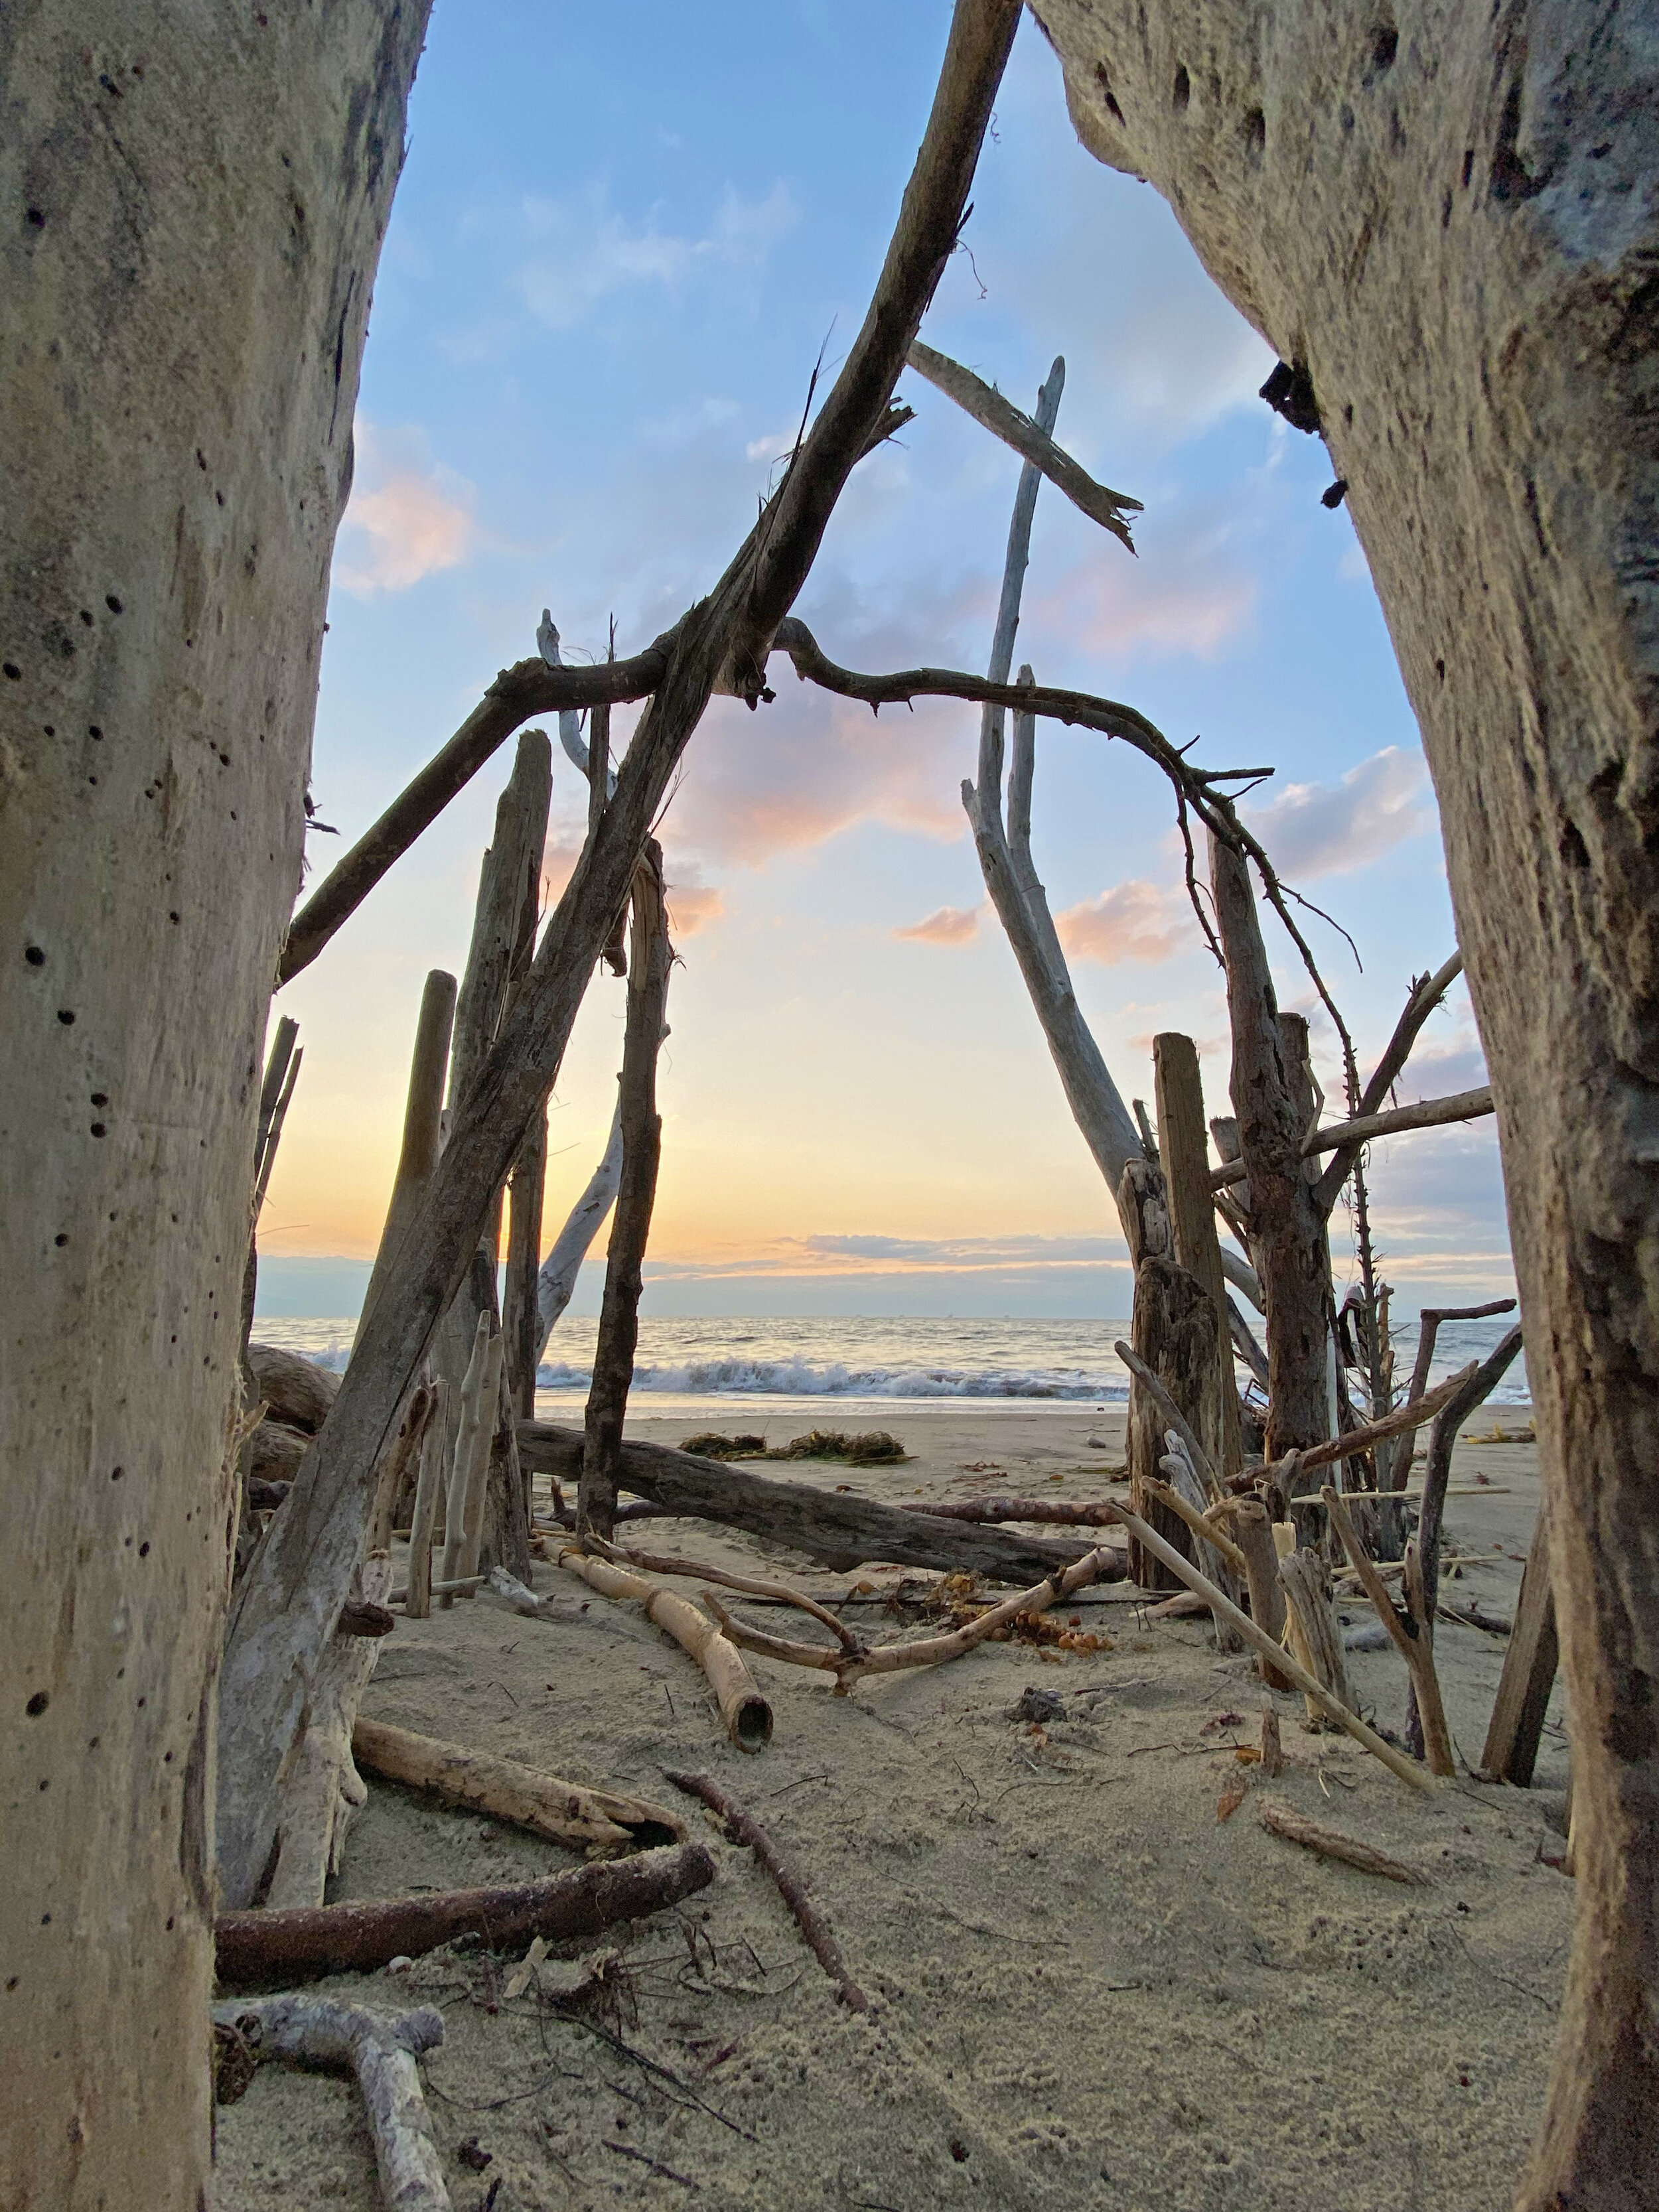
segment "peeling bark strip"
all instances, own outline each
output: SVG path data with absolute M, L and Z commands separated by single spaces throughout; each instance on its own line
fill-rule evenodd
M 1516 0 L 1497 11 L 1427 0 L 1408 10 L 1386 70 L 1371 67 L 1379 11 L 1367 0 L 1170 0 L 1145 13 L 1130 0 L 1035 0 L 1064 64 L 1073 119 L 1091 150 L 1169 198 L 1205 264 L 1280 357 L 1306 362 L 1331 453 L 1387 616 L 1437 787 L 1457 926 L 1495 1096 L 1545 1484 L 1565 1668 L 1573 1710 L 1578 1914 L 1553 2080 L 1521 2206 L 1609 2212 L 1659 2201 L 1659 1305 L 1650 1256 L 1659 1239 L 1654 1102 L 1659 1081 L 1659 862 L 1653 738 L 1659 669 L 1652 551 L 1659 483 L 1659 424 L 1653 408 L 1659 115 L 1651 52 L 1627 15 L 1552 0 Z M 1107 112 L 1094 72 L 1104 62 L 1120 112 Z M 1170 100 L 1178 70 L 1191 81 L 1188 104 Z
M 212 2195 L 205 2029 L 211 1939 L 201 1883 L 211 1758 L 192 1751 L 222 1635 L 234 1468 L 226 1471 L 270 980 L 301 869 L 304 809 L 329 562 L 350 474 L 349 439 L 368 297 L 404 146 L 404 106 L 428 15 L 428 0 L 336 0 L 327 8 L 219 10 L 13 0 L 0 12 L 1 225 L 0 777 L 0 1208 L 9 1255 L 0 1382 L 11 1578 L 0 1629 L 7 1877 L 0 1912 L 6 2029 L 5 2184 L 41 2207 L 104 2203 L 190 2212 Z
M 414 1958 L 465 1935 L 478 1935 L 492 1948 L 507 1948 L 539 1933 L 551 1942 L 589 1937 L 623 1920 L 643 1918 L 707 1887 L 714 1875 L 713 1857 L 702 1845 L 686 1843 L 590 1865 L 525 1884 L 465 1889 L 310 1908 L 226 1912 L 215 1923 L 217 1978 L 222 1985 L 245 1986 L 291 1976 L 372 1970 L 402 1954 Z
M 866 321 L 777 492 L 710 596 L 684 617 L 599 821 L 547 927 L 527 982 L 460 1107 L 396 1275 L 370 1316 L 329 1420 L 238 1594 L 226 1646 L 222 1707 L 244 1717 L 233 1759 L 220 1760 L 219 1873 L 228 1900 L 244 1903 L 254 1892 L 273 1834 L 276 1778 L 302 1723 L 307 1677 L 330 1632 L 361 1547 L 368 1480 L 442 1313 L 459 1286 L 489 1206 L 556 1076 L 576 1013 L 678 760 L 717 686 L 758 702 L 769 643 L 805 580 L 848 474 L 885 422 L 893 385 L 955 243 L 984 132 L 1019 17 L 1019 0 L 958 0 L 930 119 Z

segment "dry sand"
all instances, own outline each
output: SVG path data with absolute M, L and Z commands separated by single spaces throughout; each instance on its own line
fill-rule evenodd
M 528 1995 L 502 2002 L 503 1965 L 446 1948 L 399 1975 L 337 1977 L 324 1986 L 384 2007 L 437 2003 L 447 2039 L 422 2069 L 454 2204 L 494 2210 L 717 2203 L 784 2212 L 914 2212 L 959 2205 L 1150 2212 L 1273 2206 L 1274 2212 L 1485 2212 L 1508 2201 L 1540 2106 L 1570 1930 L 1572 1882 L 1539 1859 L 1567 1778 L 1559 1683 L 1532 1793 L 1460 1783 L 1422 1801 L 1344 1737 L 1305 1733 L 1300 1698 L 1276 1698 L 1290 1766 L 1273 1793 L 1419 1866 L 1431 1886 L 1406 1889 L 1307 1855 L 1262 1829 L 1252 1796 L 1224 1825 L 1216 1814 L 1266 1697 L 1248 1660 L 1217 1657 L 1205 1621 L 1149 1622 L 1122 1602 L 1073 1607 L 1115 1649 L 1060 1659 L 1020 1644 L 988 1644 L 946 1668 L 879 1679 L 839 1699 L 826 1677 L 753 1661 L 777 1716 L 772 1747 L 747 1758 L 725 1741 L 700 1674 L 635 1608 L 610 1603 L 547 1565 L 536 1582 L 559 1599 L 552 1621 L 520 1619 L 489 1597 L 398 1628 L 382 1648 L 364 1711 L 435 1735 L 662 1798 L 665 1765 L 705 1770 L 768 1824 L 830 1917 L 873 2014 L 845 2014 L 763 1872 L 685 1804 L 719 1861 L 715 1885 L 678 1911 L 620 1934 L 629 1970 L 622 2013 L 583 2026 Z M 902 1467 L 850 1471 L 813 1462 L 767 1470 L 904 1501 L 992 1488 L 1087 1498 L 1122 1454 L 1121 1408 L 961 1401 L 836 1407 L 837 1425 L 892 1427 L 915 1456 Z M 222 2212 L 376 2202 L 372 2156 L 352 2085 L 268 2066 L 218 2123 Z M 557 1847 L 374 1781 L 334 1894 L 347 1897 L 531 1876 L 575 1861 Z M 1453 1486 L 1491 1485 L 1448 1506 L 1448 1550 L 1503 1555 L 1442 1589 L 1510 1613 L 1536 1506 L 1535 1453 L 1528 1444 L 1463 1443 Z M 1478 1759 L 1504 1649 L 1501 1639 L 1444 1621 L 1436 1644 L 1452 1729 L 1466 1759 Z M 896 1569 L 830 1577 L 757 1541 L 672 1521 L 644 1524 L 641 1542 L 752 1571 L 759 1560 L 820 1595 L 900 1580 Z M 668 1443 L 708 1426 L 793 1435 L 823 1415 L 704 1401 L 630 1418 L 630 1433 Z M 1361 1703 L 1386 1726 L 1403 1724 L 1405 1670 L 1393 1651 L 1349 1659 Z M 1072 1717 L 1036 1730 L 1010 1712 L 1027 1685 L 1064 1692 Z M 879 1634 L 908 1632 L 868 1607 L 856 1618 Z M 490 2155 L 481 2171 L 455 2155 L 468 2137 Z

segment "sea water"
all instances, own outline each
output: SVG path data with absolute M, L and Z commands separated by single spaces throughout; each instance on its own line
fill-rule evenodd
M 662 1318 L 641 1318 L 633 1390 L 668 1398 L 739 1398 L 802 1403 L 937 1399 L 1075 1401 L 1101 1407 L 1127 1399 L 1128 1377 L 1112 1346 L 1130 1334 L 1128 1320 L 920 1317 Z M 567 1315 L 556 1327 L 538 1372 L 538 1396 L 562 1406 L 586 1396 L 598 1321 Z M 356 1327 L 355 1318 L 261 1319 L 254 1324 L 257 1340 L 300 1352 L 337 1370 L 344 1366 Z M 1442 1325 L 1429 1379 L 1437 1382 L 1495 1348 L 1513 1317 Z M 1489 1403 L 1511 1406 L 1529 1401 L 1523 1359 L 1516 1359 Z M 1396 1381 L 1401 1390 L 1410 1377 L 1418 1339 L 1415 1323 L 1401 1326 L 1395 1337 Z

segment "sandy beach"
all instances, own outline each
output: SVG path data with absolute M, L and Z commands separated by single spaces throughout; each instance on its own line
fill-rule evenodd
M 1150 1620 L 1120 1585 L 1085 1594 L 1070 1610 L 1110 1648 L 1081 1654 L 990 1643 L 949 1666 L 875 1680 L 838 1698 L 826 1677 L 753 1659 L 777 1722 L 770 1747 L 747 1758 L 726 1741 L 701 1674 L 636 1608 L 599 1598 L 549 1562 L 535 1582 L 556 1599 L 549 1620 L 524 1620 L 490 1596 L 399 1626 L 384 1643 L 362 1710 L 374 1718 L 661 1799 L 665 1766 L 709 1772 L 769 1826 L 830 1918 L 872 2013 L 842 2011 L 764 1874 L 688 1800 L 675 1801 L 719 1860 L 714 1886 L 676 1911 L 617 1935 L 626 1967 L 613 2010 L 573 2021 L 536 1992 L 502 1996 L 508 1961 L 444 1948 L 399 1974 L 337 1977 L 326 1986 L 386 2008 L 436 2003 L 447 2035 L 423 2069 L 454 2203 L 499 2211 L 710 2202 L 758 2208 L 1097 2207 L 1127 2212 L 1294 2206 L 1297 2212 L 1474 2211 L 1507 2198 L 1539 2113 L 1569 1936 L 1573 1883 L 1540 1859 L 1568 1778 L 1558 1686 L 1532 1792 L 1457 1782 L 1419 1798 L 1344 1736 L 1307 1733 L 1300 1697 L 1275 1697 L 1289 1765 L 1265 1791 L 1419 1868 L 1427 1886 L 1405 1888 L 1306 1854 L 1262 1828 L 1254 1788 L 1226 1820 L 1217 1815 L 1268 1699 L 1247 1658 L 1218 1658 L 1206 1620 Z M 993 1489 L 1080 1500 L 1103 1494 L 1123 1455 L 1121 1407 L 956 1401 L 836 1404 L 836 1425 L 892 1429 L 912 1456 L 887 1468 L 780 1462 L 767 1472 L 905 1503 Z M 353 2085 L 270 2066 L 218 2120 L 219 2201 L 225 2212 L 376 2203 L 372 2154 Z M 354 1897 L 519 1878 L 577 1863 L 559 1847 L 374 1780 L 331 1896 Z M 1442 1600 L 1510 1613 L 1537 1504 L 1536 1453 L 1528 1443 L 1493 1442 L 1490 1407 L 1457 1449 L 1444 1548 L 1483 1562 L 1447 1577 Z M 894 1567 L 831 1576 L 775 1547 L 692 1522 L 655 1522 L 641 1533 L 652 1549 L 779 1575 L 823 1599 L 856 1591 L 871 1635 L 916 1633 L 868 1601 L 905 1579 Z M 1503 1638 L 1443 1620 L 1436 1644 L 1451 1729 L 1465 1760 L 1478 1760 L 1504 1650 Z M 631 1435 L 672 1443 L 701 1429 L 763 1430 L 775 1444 L 824 1419 L 823 1411 L 702 1398 L 629 1416 Z M 1349 1655 L 1352 1680 L 1368 1717 L 1402 1728 L 1406 1671 L 1393 1650 Z M 1066 1717 L 1041 1727 L 1012 1713 L 1028 1686 L 1062 1694 Z

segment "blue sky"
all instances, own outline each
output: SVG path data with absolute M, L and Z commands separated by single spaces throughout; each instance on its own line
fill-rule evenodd
M 337 545 L 313 775 L 319 812 L 349 840 L 463 718 L 498 667 L 528 653 L 544 604 L 576 655 L 636 649 L 719 575 L 796 426 L 821 347 L 831 369 L 860 322 L 929 105 L 949 9 L 781 0 L 701 10 L 628 0 L 605 9 L 440 0 L 411 107 L 410 150 L 379 276 L 359 409 L 357 489 Z M 666 1130 L 649 1304 L 669 1311 L 1122 1313 L 1128 1284 L 1112 1206 L 1075 1132 L 979 880 L 957 791 L 975 764 L 976 713 L 940 702 L 879 718 L 800 688 L 780 659 L 776 703 L 753 716 L 717 702 L 694 741 L 663 830 L 680 950 L 661 1085 Z M 1321 507 L 1329 461 L 1255 396 L 1272 357 L 1208 283 L 1163 203 L 1076 145 L 1054 56 L 1027 19 L 974 189 L 974 213 L 924 331 L 1029 408 L 1055 353 L 1068 362 L 1058 435 L 1097 477 L 1144 501 L 1136 561 L 1047 489 L 1039 501 L 1019 648 L 1042 678 L 1128 700 L 1210 763 L 1273 762 L 1255 819 L 1284 872 L 1353 931 L 1365 967 L 1318 925 L 1316 945 L 1367 1059 L 1387 1036 L 1411 975 L 1441 963 L 1454 940 L 1432 798 L 1385 630 L 1346 513 Z M 428 967 L 459 969 L 504 755 L 404 860 L 280 1004 L 299 1018 L 307 1054 L 260 1237 L 266 1310 L 347 1310 L 385 1210 L 416 1003 Z M 1168 792 L 1146 764 L 1094 735 L 1045 727 L 1039 738 L 1034 844 L 1085 1006 L 1125 1094 L 1149 1092 L 1151 1035 L 1174 1027 L 1198 1039 L 1211 1111 L 1226 1110 L 1224 997 L 1180 892 Z M 985 665 L 1018 461 L 910 375 L 916 423 L 856 472 L 799 607 L 832 656 L 852 665 Z M 1399 1139 L 1376 1160 L 1377 1229 L 1402 1304 L 1510 1287 L 1500 1181 L 1490 1126 Z M 549 1234 L 602 1150 L 620 1047 L 621 991 L 603 977 L 592 988 L 555 1095 Z M 1478 1042 L 1461 986 L 1401 1089 L 1424 1097 L 1481 1080 Z M 558 757 L 548 881 L 562 881 L 585 798 Z M 1309 1010 L 1306 981 L 1286 959 L 1285 1001 Z M 319 872 L 340 846 L 313 836 Z

